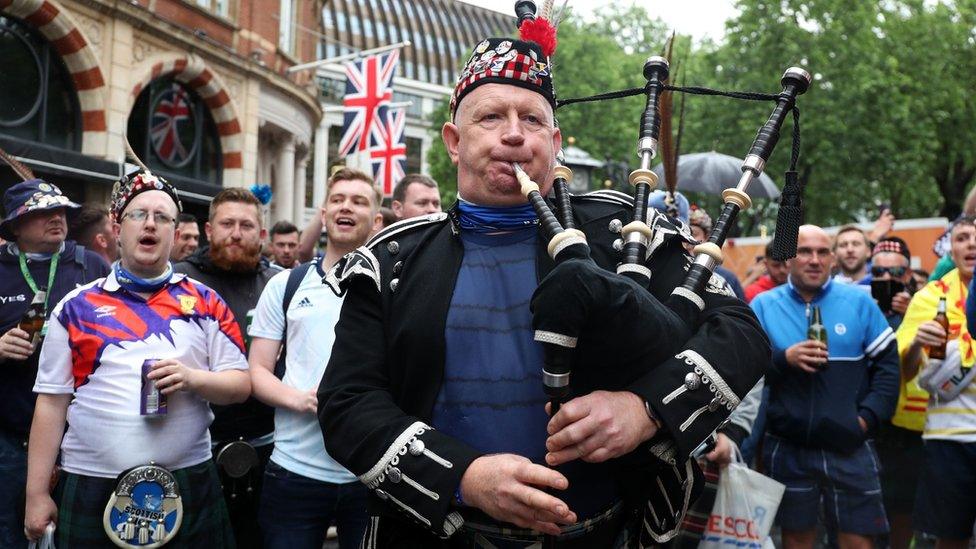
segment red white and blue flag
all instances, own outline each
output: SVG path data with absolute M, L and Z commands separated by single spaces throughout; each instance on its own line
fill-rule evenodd
M 173 166 L 180 166 L 187 161 L 190 153 L 193 149 L 193 141 L 195 137 L 193 115 L 188 92 L 181 86 L 174 83 L 171 87 L 163 92 L 157 102 L 152 115 L 151 141 L 157 155 L 167 164 Z
M 380 119 L 383 123 L 377 124 L 377 131 L 375 135 L 378 139 L 373 140 L 374 145 L 370 150 L 370 158 L 374 179 L 383 191 L 384 197 L 392 196 L 394 185 L 405 176 L 407 150 L 404 141 L 405 117 L 405 109 L 391 109 L 383 107 Z
M 398 49 L 388 53 L 367 57 L 360 60 L 347 63 L 346 68 L 347 81 L 344 99 L 344 118 L 343 133 L 339 145 L 339 156 L 345 156 L 350 153 L 370 150 L 370 137 L 379 138 L 376 134 L 384 119 L 383 112 L 392 99 L 392 81 L 399 55 Z

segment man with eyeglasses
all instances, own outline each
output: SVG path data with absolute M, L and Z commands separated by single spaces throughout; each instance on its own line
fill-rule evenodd
M 145 170 L 119 183 L 113 193 L 112 208 L 113 229 L 121 247 L 121 257 L 107 276 L 73 290 L 54 309 L 41 352 L 34 390 L 38 396 L 29 445 L 25 535 L 38 540 L 49 524 L 56 524 L 56 547 L 104 547 L 124 538 L 127 523 L 132 525 L 132 545 L 173 541 L 177 547 L 231 548 L 235 546 L 211 456 L 209 426 L 213 417 L 206 403 L 228 404 L 245 400 L 251 391 L 242 335 L 228 306 L 212 289 L 184 275 L 174 273 L 168 257 L 177 234 L 176 221 L 180 203 L 176 190 Z M 138 481 L 128 486 L 119 474 L 146 465 L 154 472 L 149 481 L 171 475 L 178 488 L 174 496 L 182 505 L 175 510 L 152 498 L 149 485 Z M 147 397 L 143 403 L 142 378 L 143 374 L 165 398 L 165 413 L 151 416 Z M 52 496 L 51 479 L 60 452 L 61 472 Z M 114 503 L 129 493 L 133 500 L 121 510 Z
M 873 437 L 879 425 L 887 421 L 893 413 L 898 392 L 898 357 L 894 334 L 877 304 L 866 292 L 830 279 L 834 257 L 829 236 L 819 226 L 805 225 L 799 229 L 797 256 L 789 262 L 790 273 L 786 284 L 758 295 L 751 303 L 773 346 L 773 367 L 765 374 L 770 391 L 767 413 L 767 432 L 763 447 L 763 462 L 769 475 L 787 486 L 777 517 L 781 529 L 784 549 L 813 548 L 820 510 L 837 529 L 840 548 L 871 548 L 873 537 L 889 531 L 882 500 Z M 827 343 L 806 339 L 811 308 L 819 306 L 827 334 Z
M 176 264 L 174 269 L 206 284 L 218 292 L 232 310 L 248 347 L 249 339 L 246 334 L 261 294 L 269 280 L 281 270 L 262 260 L 261 251 L 267 232 L 262 223 L 261 204 L 251 192 L 242 188 L 226 188 L 212 199 L 205 231 L 210 245 L 202 247 L 184 261 Z M 274 409 L 250 397 L 246 402 L 229 406 L 212 406 L 215 416 L 211 429 L 217 462 L 238 546 L 242 549 L 262 546 L 262 537 L 258 525 L 257 514 L 265 468 L 273 447 Z

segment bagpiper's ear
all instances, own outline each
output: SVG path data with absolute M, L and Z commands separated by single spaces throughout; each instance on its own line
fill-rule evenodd
M 453 122 L 446 122 L 442 128 L 442 138 L 447 150 L 453 164 L 457 165 L 459 160 L 458 147 L 460 136 L 459 128 Z

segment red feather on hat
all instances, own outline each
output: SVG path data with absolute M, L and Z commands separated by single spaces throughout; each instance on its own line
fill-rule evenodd
M 520 37 L 521 40 L 534 42 L 540 45 L 543 53 L 546 57 L 550 57 L 554 52 L 557 46 L 556 29 L 546 18 L 537 18 L 524 21 L 519 29 Z

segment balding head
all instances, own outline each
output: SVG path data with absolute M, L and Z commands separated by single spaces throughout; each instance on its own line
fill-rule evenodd
M 830 237 L 824 230 L 824 229 L 816 225 L 810 224 L 806 224 L 799 227 L 798 238 L 798 242 L 804 236 L 812 238 L 817 238 L 821 237 L 830 242 Z
M 806 297 L 814 297 L 828 280 L 833 261 L 833 254 L 831 248 L 831 239 L 821 227 L 807 224 L 799 227 L 797 254 L 795 259 L 790 260 L 790 277 L 794 285 L 800 293 Z

